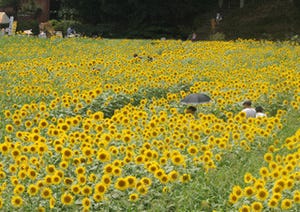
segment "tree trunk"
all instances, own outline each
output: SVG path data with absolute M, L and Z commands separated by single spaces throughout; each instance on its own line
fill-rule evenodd
M 222 8 L 223 4 L 223 0 L 218 0 L 219 9 L 220 8 Z
M 240 8 L 243 8 L 245 3 L 245 0 L 240 0 Z
M 245 3 L 245 0 L 240 0 L 240 8 L 243 8 Z

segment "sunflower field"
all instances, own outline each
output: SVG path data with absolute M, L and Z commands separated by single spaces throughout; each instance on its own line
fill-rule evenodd
M 0 139 L 0 211 L 243 211 L 300 211 L 300 46 L 296 43 L 247 40 L 199 42 L 175 40 L 146 40 L 73 38 L 67 39 L 58 38 L 42 39 L 34 37 L 6 36 L 0 38 Z M 180 100 L 192 93 L 205 93 L 211 97 L 211 102 L 197 105 L 197 115 L 185 114 L 186 105 L 180 104 Z M 254 106 L 263 106 L 268 117 L 247 118 L 242 111 L 242 102 L 247 99 L 252 100 Z

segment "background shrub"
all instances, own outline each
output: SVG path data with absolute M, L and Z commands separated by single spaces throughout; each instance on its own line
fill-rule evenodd
M 38 35 L 39 33 L 39 25 L 38 21 L 34 20 L 25 20 L 23 21 L 18 21 L 17 27 L 16 31 L 22 31 L 32 29 L 32 31 L 34 35 Z

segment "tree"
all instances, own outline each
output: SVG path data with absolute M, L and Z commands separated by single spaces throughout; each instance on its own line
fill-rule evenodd
M 19 9 L 21 4 L 21 0 L 0 0 L 0 7 L 12 7 L 14 10 L 16 14 L 17 14 L 17 13 Z
M 245 0 L 240 0 L 240 8 L 243 8 L 245 4 Z
M 15 10 L 15 8 L 19 8 L 21 1 L 22 0 L 1 0 L 0 2 L 0 6 L 3 7 L 13 7 Z

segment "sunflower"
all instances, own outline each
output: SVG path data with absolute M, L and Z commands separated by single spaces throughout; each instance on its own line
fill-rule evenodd
M 284 179 L 280 179 L 276 181 L 275 182 L 274 187 L 278 186 L 283 190 L 285 188 L 286 184 L 286 180 Z
M 289 199 L 283 199 L 281 203 L 281 209 L 286 210 L 290 209 L 293 205 L 293 200 Z
M 66 132 L 70 130 L 70 126 L 66 123 L 59 123 L 58 125 L 58 129 L 62 130 L 62 131 Z
M 63 193 L 65 194 L 61 195 L 61 201 L 63 205 L 72 205 L 74 201 L 74 200 L 73 196 L 69 193 Z
M 95 202 L 99 202 L 103 200 L 104 198 L 102 194 L 98 193 L 94 193 L 93 198 L 95 201 Z
M 172 171 L 168 174 L 169 178 L 170 181 L 173 182 L 177 181 L 179 178 L 179 173 L 175 170 Z
M 137 180 L 136 177 L 132 176 L 128 176 L 125 178 L 127 181 L 129 189 L 130 188 L 135 188 Z
M 273 154 L 271 153 L 266 153 L 264 156 L 264 160 L 269 163 L 272 161 L 273 161 Z
M 262 188 L 258 190 L 256 194 L 256 198 L 261 201 L 262 201 L 266 200 L 269 194 L 267 190 L 264 188 Z
M 53 209 L 55 206 L 56 201 L 54 197 L 51 197 L 49 200 L 49 205 L 50 209 Z
M 9 110 L 5 110 L 4 113 L 6 119 L 9 119 L 11 116 L 12 115 L 10 111 Z
M 23 180 L 27 177 L 27 173 L 26 170 L 20 170 L 18 173 L 18 178 Z
M 44 187 L 46 185 L 44 181 L 45 180 L 38 180 L 36 183 L 36 185 L 40 188 Z
M 293 199 L 294 203 L 299 204 L 300 202 L 300 191 L 296 191 L 294 194 Z
M 83 156 L 90 157 L 93 155 L 93 149 L 89 147 L 85 147 L 82 149 L 82 153 L 85 155 Z
M 97 159 L 102 162 L 107 162 L 111 160 L 111 156 L 109 152 L 105 150 L 102 149 L 98 151 L 97 155 Z
M 92 115 L 93 120 L 98 121 L 102 120 L 104 117 L 104 113 L 100 111 L 95 113 Z
M 152 180 L 148 177 L 144 177 L 140 179 L 140 181 L 143 185 L 150 186 L 151 186 L 152 182 Z
M 164 173 L 165 175 L 165 171 L 163 169 L 159 168 L 155 171 L 155 174 L 154 172 L 155 177 L 159 179 Z
M 198 148 L 195 146 L 193 145 L 188 148 L 188 153 L 193 156 L 197 155 L 198 151 Z
M 118 155 L 119 151 L 117 147 L 113 146 L 109 147 L 109 152 L 113 155 Z
M 18 166 L 14 164 L 10 164 L 9 167 L 9 172 L 14 173 L 16 173 L 18 169 Z
M 95 182 L 97 180 L 97 176 L 93 173 L 91 173 L 88 177 L 88 181 L 91 182 Z
M 248 186 L 244 188 L 244 192 L 243 192 L 245 196 L 250 197 L 256 193 L 256 192 L 255 188 L 251 187 L 252 186 Z
M 240 209 L 239 207 L 239 212 L 250 212 L 251 211 L 251 207 L 247 205 L 242 205 Z
M 120 167 L 114 166 L 113 165 L 113 169 L 112 174 L 115 176 L 120 176 L 122 173 L 122 169 Z
M 2 198 L 0 196 L 0 209 L 3 208 L 4 202 Z
M 139 195 L 136 193 L 134 193 L 129 196 L 129 201 L 134 202 L 135 202 L 139 199 Z
M 247 183 L 247 184 L 252 182 L 254 178 L 253 177 L 251 173 L 246 173 L 244 176 L 244 182 Z
M 130 143 L 131 139 L 131 136 L 127 134 L 126 134 L 122 136 L 122 141 L 126 143 Z
M 16 195 L 17 196 L 13 196 L 11 199 L 11 203 L 13 206 L 14 207 L 21 207 L 23 204 L 23 200 L 20 196 Z
M 77 180 L 79 184 L 84 185 L 87 181 L 86 176 L 84 175 L 77 175 Z
M 134 159 L 136 160 L 134 160 L 136 164 L 143 164 L 145 161 L 145 156 L 143 155 L 139 155 Z
M 137 187 L 137 191 L 141 194 L 143 195 L 147 194 L 148 190 L 148 189 L 145 185 L 141 185 Z
M 122 191 L 127 189 L 128 187 L 128 183 L 126 179 L 124 178 L 118 178 L 115 184 L 115 188 Z
M 154 173 L 159 169 L 159 166 L 155 163 L 151 163 L 147 169 L 149 172 Z
M 62 179 L 62 177 L 57 174 L 59 173 L 57 173 L 53 175 L 52 178 L 52 183 L 55 185 L 57 185 L 61 183 Z
M 236 196 L 240 198 L 243 194 L 243 191 L 241 187 L 239 186 L 234 186 L 233 188 L 233 192 Z
M 91 200 L 87 197 L 86 197 L 82 199 L 82 205 L 84 209 L 90 208 L 91 204 Z
M 52 183 L 52 176 L 50 175 L 46 175 L 44 178 L 44 180 L 47 185 L 51 185 Z
M 184 164 L 185 162 L 184 157 L 181 155 L 173 155 L 171 159 L 172 163 L 175 165 L 179 166 Z
M 80 187 L 80 185 L 76 184 L 75 184 L 71 186 L 71 190 L 73 194 L 79 194 L 81 190 Z
M 277 199 L 273 198 L 271 198 L 268 202 L 268 207 L 271 208 L 277 208 L 278 204 L 279 201 Z
M 14 119 L 14 123 L 16 126 L 20 126 L 22 122 L 21 119 Z
M 21 155 L 21 153 L 19 149 L 13 149 L 11 152 L 12 157 L 15 158 L 16 158 Z
M 280 173 L 279 169 L 274 169 L 276 170 L 273 170 L 270 174 L 273 179 L 275 179 L 279 178 L 281 173 Z
M 234 204 L 238 201 L 239 198 L 236 194 L 232 193 L 229 195 L 229 203 Z
M 269 166 L 268 166 L 270 170 L 274 170 L 277 169 L 278 165 L 276 162 L 272 161 L 270 163 L 269 161 Z M 276 161 L 279 163 L 281 162 Z M 277 156 L 276 158 L 278 158 Z M 281 160 L 281 159 L 280 158 L 280 160 Z
M 27 193 L 31 196 L 33 196 L 37 195 L 38 191 L 39 191 L 39 187 L 38 186 L 34 184 L 30 184 L 27 189 Z
M 102 182 L 100 182 L 96 184 L 95 187 L 95 193 L 98 193 L 102 195 L 106 192 L 107 188 L 105 184 Z
M 190 174 L 184 174 L 180 176 L 180 181 L 183 183 L 189 182 L 191 179 L 191 178 Z
M 5 126 L 6 132 L 11 133 L 14 131 L 14 127 L 10 124 L 8 124 Z
M 267 167 L 261 167 L 259 171 L 261 176 L 264 177 L 268 177 L 269 175 L 269 171 Z
M 48 124 L 49 125 L 46 119 L 41 119 L 38 125 L 38 126 L 40 129 L 44 129 L 47 128 Z
M 169 182 L 169 178 L 167 174 L 163 174 L 159 179 L 159 181 L 163 184 L 165 184 Z
M 5 142 L 1 144 L 0 145 L 0 152 L 4 155 L 8 154 L 10 149 L 10 145 L 6 142 Z
M 46 168 L 46 170 L 47 174 L 51 174 L 50 175 L 54 174 L 56 170 L 55 166 L 51 164 L 52 165 L 48 165 Z
M 52 190 L 48 187 L 46 187 L 41 190 L 41 194 L 40 194 L 43 199 L 49 199 L 52 195 Z
M 73 157 L 73 153 L 74 154 L 72 150 L 68 148 L 64 148 L 63 150 L 62 148 L 62 152 L 63 160 L 67 160 Z
M 41 156 L 42 155 L 48 150 L 48 146 L 44 143 L 43 143 L 40 141 L 37 146 L 37 150 L 39 155 Z
M 263 211 L 263 206 L 261 202 L 254 202 L 251 204 L 251 208 L 253 212 L 259 212 Z
M 262 189 L 263 189 L 265 185 L 265 181 L 264 181 L 260 179 L 255 181 L 254 186 L 257 190 Z
M 86 168 L 82 166 L 80 166 L 76 168 L 75 172 L 77 175 L 84 174 L 85 174 L 86 170 Z
M 162 165 L 165 165 L 167 163 L 168 159 L 168 158 L 163 156 L 159 159 L 159 163 Z
M 111 178 L 109 174 L 104 174 L 101 179 L 101 183 L 102 181 L 106 186 L 107 188 L 109 186 L 111 182 Z

